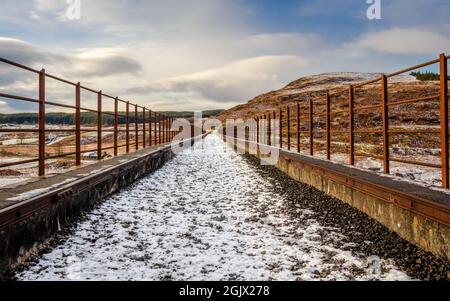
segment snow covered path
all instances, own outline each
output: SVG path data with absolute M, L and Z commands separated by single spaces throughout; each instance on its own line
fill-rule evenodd
M 250 163 L 226 146 L 216 136 L 208 136 L 205 140 L 203 149 L 188 150 L 179 155 L 161 169 L 141 180 L 131 187 L 111 197 L 79 224 L 74 232 L 50 253 L 44 254 L 38 262 L 31 265 L 17 276 L 20 280 L 343 280 L 392 279 L 406 280 L 408 276 L 394 267 L 391 261 L 382 260 L 375 256 L 366 258 L 353 252 L 348 247 L 336 248 L 335 244 L 325 243 L 317 234 L 318 229 L 324 229 L 316 220 L 307 217 L 312 213 L 300 208 L 296 211 L 308 219 L 306 223 L 294 218 L 283 210 L 284 197 L 274 191 L 274 181 L 260 175 Z M 328 237 L 335 241 L 341 240 L 344 234 L 335 228 L 327 229 Z

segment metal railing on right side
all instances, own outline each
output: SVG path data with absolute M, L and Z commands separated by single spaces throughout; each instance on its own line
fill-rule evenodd
M 259 144 L 267 139 L 260 139 L 267 136 L 269 145 L 274 142 L 270 119 L 278 115 L 280 134 L 279 132 L 280 148 L 292 149 L 292 136 L 294 132 L 297 138 L 296 144 L 297 152 L 301 153 L 301 138 L 306 137 L 309 141 L 307 152 L 312 156 L 316 156 L 315 138 L 320 135 L 325 137 L 325 152 L 327 160 L 332 160 L 333 153 L 331 148 L 332 142 L 332 133 L 347 136 L 348 164 L 355 165 L 356 157 L 369 157 L 382 160 L 385 175 L 391 173 L 390 163 L 395 162 L 441 169 L 442 187 L 449 189 L 449 136 L 448 71 L 447 64 L 449 57 L 442 53 L 439 58 L 389 74 L 381 74 L 379 78 L 356 84 L 340 90 L 325 93 L 324 99 L 298 101 L 295 106 L 289 106 L 276 111 L 263 113 L 254 117 L 258 125 L 253 131 Z M 439 94 L 409 99 L 389 99 L 389 87 L 388 82 L 390 78 L 421 68 L 430 66 L 435 64 L 439 64 L 440 73 Z M 440 135 L 440 146 L 441 164 L 420 161 L 393 157 L 390 152 L 391 144 L 390 138 L 395 135 L 400 135 L 425 134 Z M 390 129 L 390 114 L 392 109 L 401 105 L 421 103 L 429 103 L 438 101 L 439 105 L 440 129 Z M 383 155 L 379 155 L 362 153 L 355 150 L 355 134 L 371 134 L 382 135 L 382 143 Z M 378 94 L 380 102 L 375 104 L 355 105 L 355 90 L 376 84 L 380 86 Z M 381 113 L 381 123 L 378 128 L 368 127 L 355 127 L 360 115 L 368 111 Z M 339 114 L 348 115 L 348 129 L 333 129 L 330 116 Z M 339 96 L 348 98 L 342 104 L 346 109 L 333 110 L 331 105 L 332 99 Z M 325 129 L 318 128 L 316 120 L 325 117 Z M 319 112 L 315 114 L 319 101 L 321 105 Z M 262 126 L 263 121 L 268 121 L 269 127 Z M 296 123 L 296 128 L 292 128 L 292 123 Z M 282 141 L 286 136 L 287 144 Z M 308 128 L 304 129 L 305 124 Z

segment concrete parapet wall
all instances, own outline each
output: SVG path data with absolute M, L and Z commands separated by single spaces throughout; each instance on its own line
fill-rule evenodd
M 311 186 L 356 208 L 398 234 L 404 239 L 417 246 L 445 260 L 450 260 L 450 194 L 436 191 L 410 183 L 400 183 L 389 178 L 337 164 L 305 156 L 280 149 L 280 158 L 276 165 L 277 168 L 295 180 Z M 246 144 L 245 152 L 249 153 L 249 148 Z M 257 157 L 262 157 L 258 152 Z
M 406 240 L 444 259 L 450 259 L 450 227 L 399 207 L 393 203 L 385 201 L 328 179 L 324 176 L 317 173 L 313 170 L 309 169 L 302 169 L 290 161 L 281 159 L 276 167 L 294 179 L 301 182 L 312 186 L 358 209 L 378 221 L 391 230 L 397 233 Z

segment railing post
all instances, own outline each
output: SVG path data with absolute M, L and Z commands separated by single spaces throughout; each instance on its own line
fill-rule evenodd
M 154 112 L 154 144 L 155 146 L 158 145 L 157 140 L 157 115 L 158 117 L 157 112 Z
M 166 115 L 165 118 L 165 143 L 169 142 L 168 141 L 168 123 L 169 119 Z
M 129 153 L 130 149 L 130 115 L 129 117 L 130 109 L 130 103 L 129 100 L 126 104 L 126 153 Z
M 138 106 L 136 103 L 135 108 L 135 141 L 135 149 L 138 150 L 139 150 L 139 133 L 138 112 Z
M 160 118 L 160 114 L 158 113 L 157 115 L 155 112 L 155 141 L 156 145 L 159 145 L 160 143 L 160 123 L 159 125 Z
M 258 128 L 259 132 L 258 139 L 258 143 L 262 143 L 264 140 L 263 134 L 264 136 L 263 129 L 264 129 L 263 126 L 263 116 L 258 116 Z
M 162 128 L 161 121 L 161 113 L 159 113 L 158 116 L 158 123 L 159 127 L 158 138 L 158 144 L 161 144 L 161 140 L 162 136 L 161 132 Z
M 166 122 L 167 120 L 165 115 L 162 115 L 162 142 L 163 144 L 166 143 Z
M 275 144 L 276 137 L 276 133 L 273 131 L 277 128 L 275 128 L 276 114 L 277 114 L 276 111 L 273 111 L 273 117 L 272 121 L 273 125 L 272 136 L 273 146 L 277 146 Z
M 297 150 L 299 154 L 301 151 L 301 136 L 300 113 L 301 113 L 300 108 L 300 103 L 297 103 Z
M 326 113 L 325 111 L 326 117 L 326 156 L 327 160 L 330 160 L 331 158 L 331 144 L 330 126 L 330 96 L 328 92 L 326 94 Z
M 288 150 L 291 150 L 291 122 L 290 118 L 291 120 L 290 112 L 290 108 L 288 105 L 287 110 L 287 120 L 288 136 Z
M 171 129 L 171 141 L 173 141 L 175 133 L 173 128 L 172 127 L 174 122 L 174 118 L 171 118 L 170 131 Z
M 164 143 L 167 143 L 167 121 L 168 119 L 166 115 L 164 115 L 163 118 L 163 139 Z
M 150 146 L 155 146 L 156 144 L 156 113 L 151 110 L 149 115 L 150 119 L 150 130 L 149 128 L 150 136 Z
M 283 147 L 283 119 L 283 113 L 282 109 L 280 109 L 279 114 L 280 119 L 279 120 L 279 141 L 280 149 L 284 148 Z M 275 118 L 276 120 L 276 117 Z
M 310 141 L 310 155 L 313 156 L 314 154 L 314 131 L 313 126 L 314 128 L 313 119 L 313 101 L 311 100 L 309 100 L 309 119 L 310 127 L 309 131 Z
M 102 158 L 102 127 L 103 123 L 102 108 L 102 91 L 99 91 L 98 94 L 97 116 L 97 160 L 101 160 Z
M 233 127 L 234 131 L 234 146 L 235 150 L 237 150 L 238 140 L 237 142 L 238 136 L 238 130 L 237 126 L 235 126 Z
M 448 120 L 449 116 L 448 109 L 448 74 L 447 59 L 445 54 L 441 54 L 440 57 L 440 111 L 441 133 L 441 149 L 442 169 L 442 184 L 444 188 L 449 188 L 449 142 L 449 127 Z
M 46 95 L 45 90 L 45 80 L 46 76 L 45 73 L 45 69 L 42 69 L 39 74 L 39 112 L 38 116 L 39 130 L 39 147 L 38 151 L 39 155 L 39 159 L 38 172 L 39 176 L 45 176 L 45 123 L 46 125 L 45 116 L 45 99 Z
M 269 127 L 268 116 L 266 115 L 263 116 L 264 120 L 265 129 L 264 132 L 264 140 L 267 146 L 268 144 L 269 146 L 270 141 L 269 140 Z
M 114 156 L 118 156 L 118 97 L 115 98 L 114 115 Z
M 148 110 L 148 135 L 149 133 L 148 140 L 149 146 L 153 146 L 153 142 L 152 141 L 153 137 L 152 132 L 153 128 L 152 130 L 152 110 Z
M 256 126 L 255 130 L 256 132 L 255 136 L 256 134 L 256 140 L 255 140 L 258 145 L 261 141 L 261 116 L 257 116 L 255 117 L 256 121 Z
M 143 127 L 143 148 L 146 148 L 146 109 L 144 106 L 143 111 L 142 121 Z
M 260 120 L 258 116 L 256 119 L 256 141 L 259 146 L 260 137 L 259 135 L 260 133 Z
M 271 123 L 271 113 L 269 112 L 267 121 L 268 125 L 268 145 L 271 146 L 271 138 L 272 134 Z
M 382 120 L 383 142 L 384 174 L 390 174 L 390 168 L 389 159 L 390 155 L 389 146 L 389 126 L 388 103 L 388 84 L 386 75 L 382 73 L 381 77 L 382 93 Z
M 245 126 L 245 131 L 247 134 L 246 133 L 246 138 L 245 141 L 246 139 L 248 143 L 250 140 L 252 128 L 251 126 Z M 246 144 L 247 146 L 247 143 Z
M 257 132 L 256 126 L 257 128 L 256 124 L 255 124 L 252 122 L 252 138 L 251 136 L 252 143 L 256 143 L 256 130 Z M 253 117 L 252 116 L 252 120 L 253 122 L 254 121 Z
M 258 142 L 261 144 L 265 143 L 264 142 L 264 116 L 262 115 L 258 117 L 258 125 L 259 131 Z
M 354 166 L 355 162 L 355 158 L 354 141 L 354 87 L 351 85 L 349 89 L 349 164 Z
M 77 82 L 76 89 L 76 103 L 75 108 L 76 106 L 75 119 L 76 140 L 76 166 L 80 166 L 81 164 L 81 113 L 81 109 L 80 111 L 81 103 L 81 84 Z

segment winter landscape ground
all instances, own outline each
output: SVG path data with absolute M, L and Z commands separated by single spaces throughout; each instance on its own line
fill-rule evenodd
M 36 159 L 38 156 L 38 138 L 37 133 L 20 133 L 11 132 L 7 133 L 0 133 L 0 164 Z M 51 156 L 72 153 L 75 151 L 75 136 L 73 132 L 73 125 L 46 125 L 47 129 L 57 130 L 57 132 L 46 135 L 46 152 L 47 156 Z M 0 169 L 0 187 L 9 187 L 17 185 L 22 185 L 29 181 L 37 180 L 38 176 L 37 163 L 28 163 L 24 164 Z M 90 151 L 82 153 L 82 165 L 97 163 L 97 137 L 96 126 L 92 125 L 84 125 L 83 128 L 87 130 L 93 129 L 93 132 L 85 131 L 81 133 L 81 151 Z M 73 155 L 54 159 L 46 160 L 46 168 L 48 176 L 66 172 L 75 168 L 75 158 Z M 111 148 L 114 144 L 114 138 L 113 127 L 104 126 L 102 136 L 102 144 L 104 148 Z M 24 124 L 1 124 L 0 129 L 7 131 L 9 129 L 36 130 L 39 126 Z M 122 145 L 126 144 L 126 138 L 125 127 L 122 126 L 118 135 L 118 144 Z M 132 122 L 130 125 L 130 139 L 132 147 L 135 147 L 135 126 Z M 139 147 L 142 148 L 143 144 L 142 123 L 139 126 Z M 113 149 L 104 150 L 102 159 L 110 158 L 113 154 Z M 153 144 L 159 132 L 152 130 L 152 137 Z M 126 152 L 126 147 L 119 147 L 118 151 L 119 155 Z M 147 130 L 146 141 L 148 142 L 150 138 Z
M 304 186 L 290 182 L 292 192 L 285 188 L 286 182 L 273 170 L 263 170 L 250 159 L 237 154 L 216 136 L 208 136 L 203 143 L 197 143 L 194 149 L 186 150 L 158 171 L 139 181 L 134 185 L 107 200 L 65 234 L 41 257 L 30 261 L 23 271 L 19 271 L 15 276 L 21 280 L 390 280 L 408 280 L 447 277 L 438 271 L 441 263 L 410 245 L 365 216 L 356 214 L 356 210 L 344 206 L 335 208 L 343 220 L 341 224 L 324 219 L 323 210 L 327 208 L 324 202 L 318 208 L 315 199 L 320 198 Z M 426 268 L 417 269 L 417 262 L 425 262 Z M 348 225 L 355 226 L 350 232 Z
M 71 227 L 60 233 L 39 256 L 34 256 L 16 270 L 11 278 L 19 280 L 327 280 L 448 280 L 448 263 L 414 246 L 363 213 L 308 186 L 291 180 L 273 167 L 262 167 L 250 157 L 237 154 L 217 136 L 209 135 L 204 141 L 178 155 L 161 169 L 106 200 Z M 246 119 L 300 103 L 301 112 L 306 111 L 305 100 L 314 99 L 314 114 L 323 113 L 324 104 L 320 99 L 326 91 L 372 79 L 379 75 L 359 73 L 333 73 L 302 78 L 279 90 L 259 96 L 245 104 L 220 113 L 217 118 L 224 122 L 228 119 Z M 440 164 L 439 121 L 439 103 L 433 100 L 423 104 L 408 104 L 392 112 L 390 119 L 391 130 L 417 130 L 421 133 L 392 135 L 390 152 L 397 157 L 436 164 Z M 382 161 L 375 157 L 380 154 L 380 133 L 357 135 L 355 145 L 358 156 L 354 167 L 402 181 L 407 181 L 448 193 L 441 185 L 441 169 L 391 162 L 391 175 L 384 175 Z M 2 124 L 0 136 L 0 164 L 36 158 L 38 140 L 35 133 L 7 133 L 7 129 L 37 130 L 37 124 Z M 439 92 L 439 84 L 435 82 L 422 82 L 411 76 L 398 76 L 391 79 L 390 96 L 394 99 L 408 99 L 433 95 Z M 46 136 L 46 155 L 51 156 L 74 152 L 75 136 L 70 125 L 46 125 L 56 132 Z M 10 189 L 38 180 L 36 162 L 0 169 L 0 189 Z M 85 124 L 81 139 L 81 150 L 94 150 L 83 154 L 82 165 L 97 163 L 95 125 Z M 309 127 L 303 114 L 299 125 L 291 115 L 291 151 L 309 156 L 309 135 L 300 135 L 300 147 L 298 151 L 296 128 L 306 132 Z M 332 136 L 332 162 L 348 164 L 348 136 L 343 133 Z M 76 169 L 74 155 L 45 161 L 48 177 Z M 355 92 L 355 105 L 372 105 L 379 102 L 379 87 L 374 85 Z M 380 113 L 374 110 L 358 115 L 355 128 L 380 128 Z M 326 159 L 324 135 L 316 134 L 314 138 L 314 158 Z M 330 119 L 334 130 L 343 131 L 348 128 L 348 117 L 345 112 Z M 23 201 L 50 191 L 51 187 L 19 195 L 9 201 Z M 105 126 L 102 141 L 103 148 L 114 144 L 113 128 Z M 332 99 L 332 110 L 346 110 L 345 97 Z M 121 127 L 118 138 L 119 146 L 126 142 L 125 128 Z M 324 120 L 319 118 L 313 123 L 316 129 L 324 129 Z M 134 148 L 134 124 L 130 124 L 130 140 Z M 103 159 L 111 158 L 113 150 L 103 152 Z M 286 130 L 282 134 L 284 146 L 288 143 Z M 119 154 L 125 154 L 125 147 L 120 147 Z M 139 140 L 143 141 L 141 124 Z M 153 138 L 159 133 L 152 131 Z

